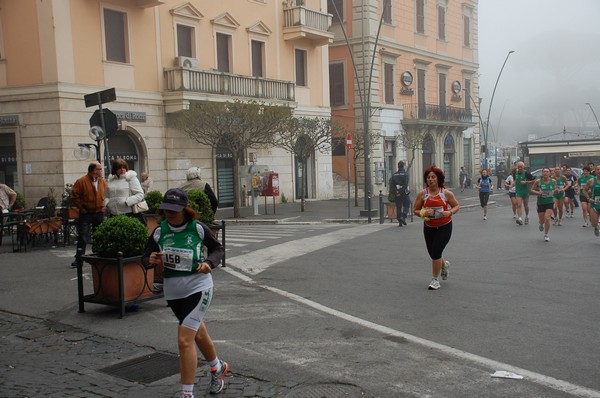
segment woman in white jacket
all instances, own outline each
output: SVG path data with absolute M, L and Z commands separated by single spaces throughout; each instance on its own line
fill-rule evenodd
M 141 213 L 133 213 L 132 206 L 144 200 L 144 193 L 135 171 L 129 171 L 126 161 L 120 158 L 113 160 L 112 165 L 111 174 L 108 178 L 105 196 L 105 205 L 108 210 L 110 216 L 112 216 L 124 214 L 135 218 L 146 224 Z

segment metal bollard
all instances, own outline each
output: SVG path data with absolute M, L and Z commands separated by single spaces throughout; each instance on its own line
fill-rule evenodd
M 379 197 L 379 223 L 382 224 L 384 223 L 384 207 L 382 190 L 380 190 Z
M 371 209 L 371 191 L 368 191 L 367 194 L 367 207 L 368 217 L 368 221 L 369 225 L 372 221 Z

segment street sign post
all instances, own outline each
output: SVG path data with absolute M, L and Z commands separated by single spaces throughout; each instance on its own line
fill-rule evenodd
M 350 133 L 349 132 L 346 136 L 346 144 L 347 148 L 346 152 L 347 156 L 347 164 L 348 180 L 347 185 L 348 207 L 348 218 L 350 219 L 351 215 L 350 202 L 351 204 L 350 194 L 351 196 L 350 179 L 351 176 L 350 171 L 350 160 L 349 153 L 352 148 L 352 137 Z
M 85 95 L 84 96 L 85 106 L 88 107 L 98 105 L 98 109 L 90 119 L 90 125 L 92 128 L 96 125 L 91 123 L 99 119 L 99 124 L 103 131 L 104 132 L 102 140 L 104 143 L 104 161 L 105 175 L 107 178 L 110 170 L 108 164 L 110 159 L 108 145 L 108 140 L 107 140 L 109 133 L 106 122 L 108 120 L 111 133 L 115 133 L 118 128 L 118 124 L 116 120 L 116 115 L 107 109 L 103 111 L 102 104 L 104 103 L 116 101 L 116 95 L 115 88 L 111 88 L 105 90 Z M 99 139 L 97 142 L 99 148 Z

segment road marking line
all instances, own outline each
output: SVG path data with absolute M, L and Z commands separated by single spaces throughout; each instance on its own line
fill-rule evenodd
M 265 285 L 258 284 L 250 277 L 242 273 L 229 268 L 223 268 L 223 270 L 243 281 L 249 283 L 320 311 L 358 325 L 368 328 L 386 335 L 403 338 L 411 342 L 428 348 L 435 349 L 444 353 L 461 359 L 470 361 L 490 368 L 494 370 L 500 369 L 519 374 L 536 383 L 550 388 L 578 396 L 589 398 L 600 398 L 600 391 L 573 384 L 569 382 L 517 367 L 511 365 L 447 346 L 368 321 L 325 306 L 313 301 L 289 292 L 276 288 Z
M 254 275 L 258 274 L 273 265 L 287 260 L 291 258 L 296 257 L 348 240 L 356 238 L 391 226 L 383 224 L 372 224 L 368 227 L 363 226 L 338 229 L 332 232 L 324 234 L 287 242 L 249 253 L 233 257 L 227 259 L 227 263 L 237 268 Z

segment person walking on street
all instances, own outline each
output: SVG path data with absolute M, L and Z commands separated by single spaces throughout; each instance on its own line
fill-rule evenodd
M 517 211 L 518 217 L 516 221 L 518 225 L 528 224 L 529 220 L 528 216 L 529 212 L 529 184 L 534 183 L 535 179 L 532 174 L 525 170 L 525 166 L 524 162 L 520 161 L 517 164 L 517 168 L 513 174 L 515 189 L 515 195 L 517 199 Z M 525 217 L 523 221 L 523 209 L 525 213 Z
M 539 228 L 540 232 L 544 232 L 544 241 L 549 242 L 550 221 L 553 214 L 554 204 L 554 196 L 558 191 L 556 181 L 550 177 L 550 168 L 543 168 L 541 178 L 535 181 L 531 189 L 531 193 L 537 195 L 537 210 L 539 222 Z
M 479 191 L 479 196 L 480 204 L 483 210 L 483 220 L 487 220 L 487 206 L 489 199 L 490 195 L 493 191 L 493 184 L 491 178 L 488 174 L 486 169 L 481 169 L 480 176 L 477 183 L 476 182 L 476 187 Z
M 465 192 L 464 191 L 466 185 L 467 175 L 466 169 L 465 171 L 464 166 L 462 166 L 460 167 L 459 180 L 461 188 L 461 192 Z
M 579 197 L 581 204 L 583 223 L 582 227 L 586 227 L 590 226 L 589 202 L 587 197 L 584 194 L 584 189 L 587 183 L 594 178 L 589 167 L 585 166 L 583 169 L 582 175 L 578 178 L 578 184 L 577 189 L 579 193 Z
M 423 232 L 427 250 L 432 262 L 432 279 L 428 287 L 431 290 L 438 290 L 440 287 L 439 277 L 441 276 L 443 280 L 447 280 L 450 263 L 443 258 L 443 251 L 450 240 L 452 233 L 452 216 L 456 214 L 460 208 L 459 204 L 454 194 L 445 188 L 445 176 L 443 171 L 439 168 L 433 165 L 428 168 L 424 174 L 424 181 L 427 187 L 418 193 L 415 201 L 413 210 L 415 215 L 423 218 L 424 222 Z
M 0 212 L 9 212 L 14 204 L 16 200 L 17 196 L 16 192 L 6 185 L 0 183 Z
M 513 173 L 516 168 L 517 167 L 513 166 L 513 170 L 511 170 L 511 174 L 509 174 L 504 183 L 505 188 L 508 192 L 509 197 L 511 201 L 513 215 L 513 219 L 517 219 L 517 202 L 515 192 L 515 187 L 513 183 L 514 181 Z
M 186 175 L 187 181 L 178 188 L 187 193 L 191 190 L 199 189 L 204 191 L 207 195 L 210 201 L 213 212 L 215 215 L 218 208 L 219 201 L 211 187 L 208 183 L 202 181 L 201 176 L 201 168 L 197 167 L 192 167 L 187 170 Z
M 145 196 L 152 190 L 153 182 L 152 178 L 151 178 L 147 172 L 142 172 L 140 175 L 141 179 L 140 183 Z
M 163 267 L 164 284 L 163 289 L 168 305 L 179 320 L 178 333 L 179 362 L 182 387 L 180 398 L 193 398 L 198 360 L 195 344 L 210 366 L 211 383 L 209 392 L 214 395 L 223 391 L 225 378 L 229 370 L 229 364 L 218 358 L 216 349 L 205 325 L 204 318 L 210 305 L 213 293 L 213 280 L 210 272 L 219 265 L 224 253 L 223 247 L 207 226 L 198 220 L 198 215 L 188 204 L 188 196 L 181 189 L 170 189 L 165 194 L 159 209 L 165 219 L 156 228 L 149 238 L 142 261 L 146 264 L 155 264 Z
M 407 214 L 410 210 L 409 181 L 409 174 L 404 170 L 405 163 L 402 161 L 398 161 L 398 171 L 391 176 L 390 187 L 393 191 L 395 195 L 395 201 L 397 218 L 399 227 L 407 225 L 406 220 Z
M 104 220 L 105 207 L 104 206 L 106 186 L 106 181 L 103 176 L 103 167 L 101 163 L 97 161 L 92 161 L 88 167 L 88 173 L 76 180 L 72 188 L 71 197 L 74 207 L 79 208 L 79 218 L 77 228 L 78 235 L 77 240 L 76 260 L 70 265 L 74 268 L 83 263 L 79 258 L 79 253 L 85 254 L 87 243 L 91 243 L 93 230 Z
M 500 190 L 501 190 L 503 186 L 503 182 L 505 178 L 505 169 L 504 162 L 499 162 L 498 166 L 496 168 L 497 183 L 496 187 Z

